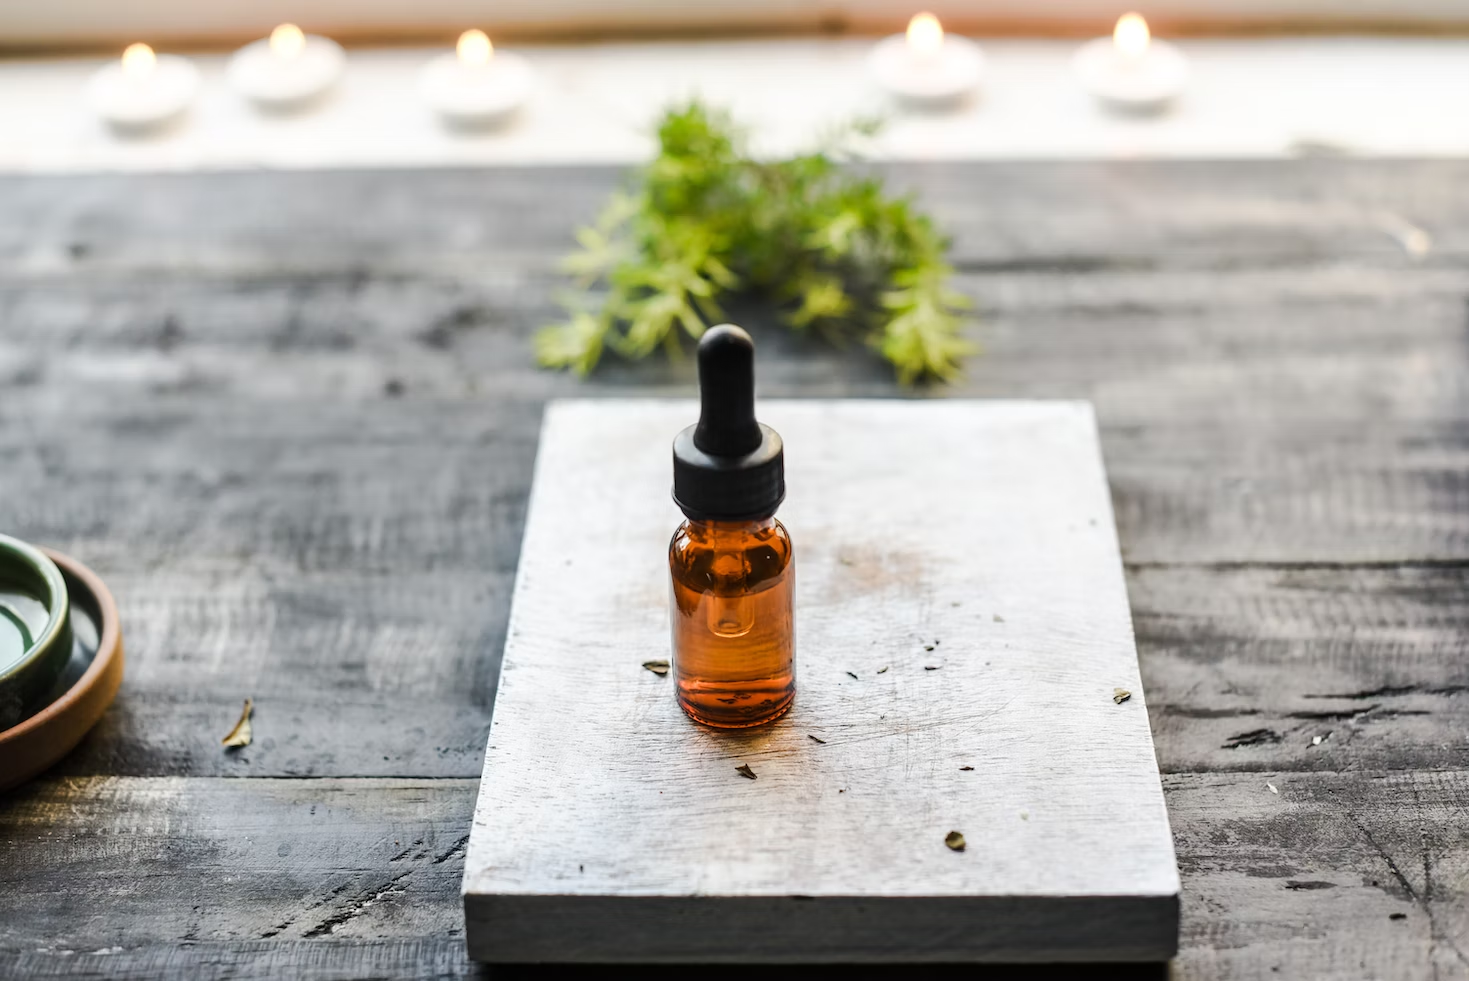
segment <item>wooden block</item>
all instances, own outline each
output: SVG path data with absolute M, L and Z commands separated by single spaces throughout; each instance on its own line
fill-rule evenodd
M 793 534 L 797 575 L 798 699 L 790 714 L 767 728 L 717 732 L 690 722 L 675 705 L 671 681 L 640 666 L 669 654 L 667 542 L 681 518 L 670 499 L 670 441 L 698 412 L 693 402 L 615 400 L 554 402 L 546 415 L 464 883 L 467 942 L 473 958 L 494 961 L 786 962 L 1164 960 L 1177 950 L 1179 880 L 1138 671 L 1125 586 L 1093 413 L 1086 402 L 765 401 L 759 415 L 785 437 L 789 496 L 779 515 Z M 951 830 L 967 837 L 962 853 L 944 845 Z

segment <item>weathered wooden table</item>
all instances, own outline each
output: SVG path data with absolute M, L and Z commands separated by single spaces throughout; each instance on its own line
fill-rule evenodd
M 121 697 L 97 731 L 56 772 L 0 800 L 0 976 L 263 977 L 464 976 L 476 971 L 463 954 L 460 878 L 543 402 L 554 394 L 690 394 L 691 365 L 614 365 L 587 383 L 529 368 L 531 331 L 554 314 L 555 258 L 619 177 L 612 169 L 0 179 L 0 528 L 84 559 L 110 582 L 121 605 L 130 662 Z M 978 300 L 984 353 L 955 393 L 1093 399 L 1100 419 L 1153 725 L 1184 883 L 1182 978 L 1443 978 L 1469 975 L 1469 163 L 1316 160 L 1278 163 L 1018 164 L 895 168 L 954 232 L 960 285 Z M 761 370 L 766 395 L 900 395 L 880 362 L 765 330 Z M 218 746 L 247 695 L 256 699 L 255 744 L 232 756 Z M 760 331 L 758 307 L 737 315 Z

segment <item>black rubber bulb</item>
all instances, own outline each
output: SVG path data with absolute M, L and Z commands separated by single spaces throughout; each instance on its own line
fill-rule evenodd
M 701 451 L 712 456 L 733 457 L 745 456 L 760 447 L 763 433 L 755 418 L 754 401 L 754 344 L 747 332 L 734 325 L 721 325 L 706 331 L 698 344 L 697 357 L 701 405 L 700 417 L 693 436 L 694 445 Z

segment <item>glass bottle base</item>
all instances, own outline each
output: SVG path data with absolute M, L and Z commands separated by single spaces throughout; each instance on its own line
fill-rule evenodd
M 679 705 L 688 716 L 697 722 L 711 727 L 725 729 L 741 729 L 765 725 L 783 716 L 793 704 L 796 691 L 792 688 L 778 691 L 718 690 L 704 690 L 691 697 L 680 691 L 677 698 Z

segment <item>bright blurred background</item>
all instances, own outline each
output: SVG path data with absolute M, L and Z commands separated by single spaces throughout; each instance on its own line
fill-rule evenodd
M 597 39 L 609 35 L 717 35 L 729 32 L 796 33 L 882 33 L 900 28 L 916 10 L 915 4 L 891 0 L 711 0 L 692 3 L 675 0 L 505 0 L 492 4 L 466 0 L 231 0 L 204 4 L 191 0 L 61 0 L 0 5 L 0 39 L 9 47 L 117 44 L 144 35 L 170 44 L 225 43 L 257 37 L 284 20 L 349 41 L 429 41 L 471 24 L 512 37 Z M 1142 10 L 1158 29 L 1171 33 L 1218 34 L 1271 31 L 1353 32 L 1374 31 L 1413 32 L 1469 30 L 1469 5 L 1461 0 L 1156 0 Z M 925 5 L 955 31 L 980 34 L 1085 36 L 1108 29 L 1120 12 L 1118 0 L 934 1 Z
M 1465 0 L 1156 0 L 1141 5 L 1157 49 L 1172 42 L 1188 61 L 1187 81 L 1156 112 L 1112 112 L 1077 72 L 1078 47 L 1088 38 L 1107 38 L 1128 0 L 1046 0 L 927 3 L 951 37 L 969 35 L 983 51 L 983 73 L 971 94 L 941 106 L 913 106 L 875 82 L 871 62 L 879 38 L 901 33 L 920 5 L 902 0 L 713 0 L 694 4 L 664 0 L 512 0 L 490 5 L 464 0 L 240 0 L 203 4 L 188 0 L 58 0 L 0 5 L 0 172 L 459 165 L 481 163 L 634 162 L 651 153 L 651 120 L 671 101 L 696 95 L 730 109 L 754 130 L 757 148 L 776 152 L 806 147 L 826 128 L 851 116 L 881 114 L 890 122 L 867 150 L 877 158 L 917 159 L 1202 157 L 1236 158 L 1314 155 L 1461 156 L 1469 153 L 1469 8 Z M 229 78 L 230 54 L 286 23 L 345 46 L 345 67 L 326 95 L 285 111 L 259 111 Z M 424 94 L 423 72 L 467 29 L 483 29 L 497 51 L 521 55 L 530 73 L 510 112 L 488 127 L 450 127 Z M 133 42 L 192 61 L 198 81 L 170 125 L 123 130 L 107 126 L 86 93 L 89 80 Z

